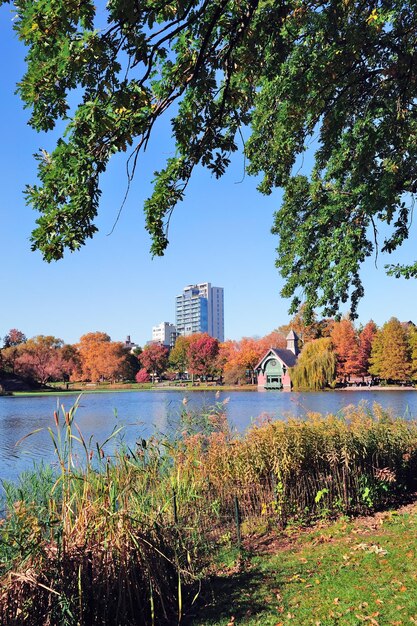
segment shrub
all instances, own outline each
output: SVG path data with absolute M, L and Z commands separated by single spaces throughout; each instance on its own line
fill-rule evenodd
M 150 381 L 150 377 L 146 369 L 142 368 L 137 373 L 135 377 L 136 382 L 139 383 L 146 383 Z

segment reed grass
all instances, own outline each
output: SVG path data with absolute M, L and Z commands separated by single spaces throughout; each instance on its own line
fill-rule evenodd
M 5 484 L 6 513 L 0 524 L 0 623 L 6 626 L 138 625 L 178 623 L 193 600 L 210 553 L 233 536 L 234 506 L 238 497 L 243 523 L 253 519 L 282 526 L 294 521 L 304 522 L 341 513 L 361 512 L 390 504 L 414 491 L 417 472 L 417 423 L 392 417 L 378 406 L 351 408 L 336 416 L 307 415 L 305 419 L 257 423 L 241 437 L 230 430 L 224 402 L 197 414 L 184 407 L 178 433 L 169 439 L 154 437 L 139 441 L 134 450 L 122 445 L 112 459 L 106 456 L 104 447 L 85 440 L 75 421 L 77 404 L 69 411 L 57 411 L 49 431 L 58 462 L 56 472 L 41 466 L 36 473 L 22 475 L 17 485 Z M 117 437 L 117 429 L 108 438 Z

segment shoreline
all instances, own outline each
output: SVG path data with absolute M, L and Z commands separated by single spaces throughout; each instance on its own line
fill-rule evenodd
M 383 386 L 379 386 L 375 385 L 370 387 L 366 386 L 349 386 L 341 388 L 334 389 L 333 391 L 366 391 L 370 392 L 375 391 L 416 391 L 417 387 L 409 385 L 399 385 Z
M 133 387 L 125 388 L 120 387 L 108 388 L 94 388 L 47 390 L 39 391 L 19 391 L 10 393 L 0 397 L 10 398 L 17 397 L 68 396 L 73 396 L 91 394 L 121 393 L 150 391 L 155 393 L 162 392 L 196 393 L 201 392 L 221 392 L 225 393 L 232 392 L 244 392 L 258 391 L 258 387 L 254 385 L 242 386 L 208 386 L 203 385 L 194 387 L 188 386 L 184 387 L 174 386 Z M 391 386 L 354 386 L 340 387 L 333 389 L 326 389 L 321 391 L 301 392 L 304 393 L 321 393 L 344 392 L 372 392 L 409 391 L 417 391 L 417 387 L 402 385 L 393 385 Z M 288 392 L 282 393 L 301 393 L 296 391 Z M 261 393 L 268 393 L 268 391 L 262 390 Z
M 141 392 L 149 391 L 152 392 L 165 392 L 163 391 L 184 393 L 193 392 L 224 392 L 239 391 L 243 392 L 256 391 L 258 386 L 248 386 L 244 388 L 240 386 L 202 386 L 195 387 L 181 387 L 171 386 L 132 388 L 119 388 L 121 387 L 100 389 L 95 388 L 69 389 L 37 391 L 23 391 L 13 392 L 7 395 L 1 396 L 10 398 L 15 397 L 29 397 L 52 396 L 82 395 L 87 394 Z

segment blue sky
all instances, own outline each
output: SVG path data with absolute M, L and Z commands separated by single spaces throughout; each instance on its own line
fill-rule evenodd
M 227 174 L 218 182 L 205 170 L 199 170 L 188 188 L 185 201 L 176 207 L 170 226 L 170 245 L 164 257 L 152 259 L 149 253 L 150 239 L 144 228 L 143 203 L 150 193 L 153 172 L 162 166 L 171 149 L 168 122 L 159 124 L 147 153 L 140 158 L 134 183 L 120 219 L 112 235 L 108 236 L 116 218 L 126 188 L 125 155 L 115 157 L 102 181 L 102 199 L 97 225 L 100 231 L 79 252 L 67 254 L 64 260 L 50 264 L 45 263 L 38 252 L 31 252 L 29 240 L 37 215 L 23 200 L 24 185 L 36 182 L 36 165 L 32 155 L 40 148 L 53 149 L 54 137 L 38 134 L 27 125 L 29 113 L 14 92 L 16 83 L 24 73 L 24 52 L 12 29 L 12 16 L 9 5 L 0 8 L 0 58 L 4 59 L 0 79 L 0 118 L 2 191 L 0 201 L 1 231 L 0 260 L 2 287 L 0 314 L 0 338 L 14 326 L 29 335 L 53 334 L 70 343 L 75 342 L 86 332 L 98 330 L 107 332 L 115 340 L 123 340 L 129 334 L 134 341 L 142 345 L 151 337 L 152 326 L 162 321 L 174 321 L 174 299 L 186 284 L 208 281 L 225 289 L 225 333 L 227 338 L 238 339 L 243 336 L 261 336 L 289 321 L 288 310 L 289 302 L 278 295 L 283 283 L 274 265 L 277 240 L 270 232 L 273 213 L 280 206 L 281 192 L 263 198 L 256 190 L 256 180 L 247 176 L 243 178 L 243 156 L 236 156 Z M 372 317 L 379 326 L 392 316 L 416 322 L 417 282 L 385 277 L 384 262 L 414 260 L 415 247 L 410 240 L 398 256 L 386 260 L 380 256 L 377 269 L 373 258 L 362 269 L 366 294 L 359 308 L 359 321 L 365 323 Z

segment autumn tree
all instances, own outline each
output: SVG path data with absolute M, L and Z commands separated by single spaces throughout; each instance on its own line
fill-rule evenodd
M 226 341 L 219 343 L 219 348 L 216 368 L 221 375 L 223 381 L 227 384 L 239 384 L 242 382 L 246 382 L 246 370 L 245 366 L 239 365 L 237 361 L 238 349 L 239 342 L 232 340 L 226 340 Z
M 358 374 L 363 377 L 367 376 L 369 374 L 370 360 L 373 342 L 377 331 L 377 326 L 371 319 L 362 329 L 359 335 L 358 358 Z
M 5 348 L 17 346 L 27 341 L 26 335 L 21 331 L 17 329 L 13 328 L 5 336 L 3 342 L 3 347 Z
M 151 343 L 145 346 L 140 356 L 140 362 L 142 366 L 151 376 L 153 383 L 155 378 L 161 375 L 168 365 L 168 359 L 169 349 L 160 343 Z
M 171 129 L 166 132 L 176 144 L 164 167 L 155 176 L 152 195 L 145 204 L 146 226 L 152 239 L 152 254 L 162 255 L 168 243 L 167 228 L 175 205 L 182 200 L 195 167 L 201 164 L 219 178 L 230 164 L 230 155 L 243 145 L 248 174 L 261 176 L 259 190 L 266 195 L 283 186 L 285 192 L 282 205 L 275 215 L 273 230 L 279 237 L 277 266 L 286 283 L 281 294 L 292 299 L 291 312 L 296 313 L 301 303 L 298 294 L 304 293 L 307 315 L 316 307 L 324 307 L 326 315 L 333 315 L 349 299 L 353 315 L 363 292 L 359 266 L 377 247 L 390 254 L 408 238 L 417 177 L 415 49 L 417 34 L 417 6 L 414 2 L 375 0 L 371 3 L 292 0 L 273 2 L 212 0 L 144 1 L 137 3 L 113 0 L 105 6 L 88 0 L 74 3 L 15 0 L 14 28 L 27 49 L 27 71 L 18 85 L 19 95 L 32 112 L 29 122 L 35 130 L 63 132 L 52 152 L 41 150 L 37 156 L 39 183 L 27 187 L 27 201 L 40 213 L 31 243 L 48 261 L 61 258 L 65 249 L 76 250 L 95 234 L 100 194 L 100 179 L 114 153 L 129 151 L 128 180 L 133 178 L 139 153 L 149 144 L 158 118 L 171 111 Z M 313 167 L 299 173 L 293 166 L 314 136 L 318 138 Z M 394 275 L 417 276 L 416 263 L 406 266 L 394 265 L 389 269 Z M 375 242 L 379 222 L 384 223 L 385 240 Z
M 410 347 L 411 365 L 411 371 L 413 380 L 416 381 L 417 379 L 417 329 L 414 325 L 413 327 L 409 329 L 409 343 Z
M 183 375 L 187 371 L 188 367 L 188 347 L 192 336 L 183 336 L 181 335 L 177 337 L 174 347 L 171 350 L 169 356 L 169 363 L 170 367 L 174 369 L 179 375 Z
M 5 335 L 3 342 L 3 349 L 0 350 L 0 365 L 6 370 L 12 373 L 15 372 L 16 361 L 20 352 L 20 346 L 27 341 L 26 335 L 20 330 L 13 328 Z
M 21 347 L 15 365 L 15 372 L 23 376 L 29 377 L 44 385 L 49 380 L 62 380 L 63 375 L 68 372 L 68 364 L 65 360 L 62 351 L 63 341 L 53 336 L 48 336 L 40 335 L 27 340 Z
M 397 318 L 393 317 L 378 330 L 374 338 L 370 360 L 371 365 L 368 371 L 373 375 L 387 381 L 406 381 L 410 379 L 412 370 L 410 348 L 407 329 L 401 324 Z
M 336 378 L 336 356 L 333 350 L 332 341 L 330 338 L 321 338 L 307 343 L 304 347 L 298 359 L 297 363 L 291 370 L 291 380 L 295 390 L 321 390 L 328 386 L 333 386 Z
M 306 304 L 303 303 L 288 324 L 281 325 L 278 330 L 285 338 L 292 329 L 296 333 L 299 339 L 299 344 L 301 349 L 308 342 L 318 338 L 330 336 L 333 323 L 333 320 L 324 318 L 320 320 L 317 319 L 316 313 L 308 310 Z
M 255 383 L 255 368 L 265 352 L 271 347 L 280 348 L 286 348 L 286 339 L 280 331 L 274 331 L 261 338 L 245 337 L 238 341 L 227 341 L 219 345 L 219 369 L 224 372 L 224 380 L 229 384 L 245 382 Z
M 279 330 L 275 330 L 270 333 L 256 340 L 261 352 L 260 358 L 263 352 L 266 352 L 269 348 L 273 347 L 281 349 L 286 347 L 286 336 Z
M 249 373 L 251 383 L 254 384 L 255 380 L 255 374 L 254 369 L 260 360 L 262 356 L 271 346 L 270 340 L 275 344 L 275 336 L 264 341 L 246 337 L 242 338 L 238 343 L 238 348 L 234 363 L 235 367 L 243 369 Z
M 80 375 L 82 380 L 97 382 L 101 380 L 115 380 L 124 376 L 126 365 L 126 351 L 122 342 L 112 342 L 108 334 L 101 332 L 91 332 L 82 336 L 77 347 L 80 356 L 81 370 Z
M 190 336 L 190 340 L 187 351 L 188 363 L 188 370 L 193 376 L 197 376 L 201 378 L 206 378 L 212 376 L 216 373 L 217 358 L 219 350 L 219 344 L 218 340 L 210 336 L 206 333 L 197 333 Z
M 343 381 L 347 381 L 351 376 L 359 373 L 359 342 L 357 333 L 351 320 L 346 318 L 334 323 L 331 335 L 332 344 L 336 357 L 336 372 L 337 378 Z

